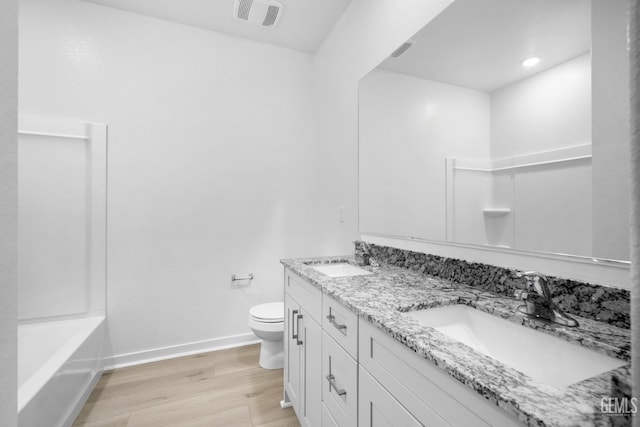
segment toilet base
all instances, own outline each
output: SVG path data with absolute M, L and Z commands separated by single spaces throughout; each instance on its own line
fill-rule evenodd
M 261 346 L 259 364 L 262 368 L 270 370 L 275 369 L 282 369 L 284 366 L 284 354 L 283 341 L 271 341 L 261 340 Z

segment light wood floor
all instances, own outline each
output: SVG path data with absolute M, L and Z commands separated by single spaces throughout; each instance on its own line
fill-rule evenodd
M 207 426 L 274 427 L 300 427 L 292 408 L 281 409 L 279 403 L 283 395 L 283 370 L 264 370 L 258 366 L 259 344 L 120 369 L 104 374 L 74 423 L 74 427 L 168 426 L 175 427 Z

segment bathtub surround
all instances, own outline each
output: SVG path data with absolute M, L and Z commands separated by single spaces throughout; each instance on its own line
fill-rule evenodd
M 71 423 L 102 373 L 104 360 L 105 327 L 106 253 L 107 129 L 104 124 L 22 116 L 19 120 L 18 151 L 18 218 L 18 268 L 20 272 L 18 287 L 18 422 L 21 427 L 59 426 Z
M 19 119 L 18 152 L 18 215 L 19 219 L 18 236 L 18 318 L 19 322 L 46 322 L 63 318 L 105 314 L 106 268 L 107 156 L 107 127 L 101 124 L 27 117 L 23 115 Z
M 16 405 L 17 376 L 16 372 L 17 360 L 17 197 L 17 143 L 18 55 L 18 0 L 5 0 L 0 3 L 0 193 L 2 197 L 0 204 L 0 425 L 7 427 L 15 427 L 17 423 Z
M 515 289 L 524 289 L 524 278 L 516 277 L 515 270 L 491 265 L 394 248 L 356 241 L 355 246 L 356 257 L 362 263 L 363 255 L 367 254 L 383 264 L 398 266 L 423 274 L 436 277 L 508 297 L 513 297 Z M 548 276 L 550 289 L 555 302 L 568 313 L 603 322 L 619 327 L 630 328 L 630 309 L 629 304 L 630 294 L 628 290 L 582 282 L 574 280 Z
M 631 1 L 629 38 L 630 42 L 630 62 L 631 76 L 630 80 L 632 121 L 630 130 L 631 170 L 631 258 L 632 262 L 631 271 L 631 312 L 632 316 L 631 321 L 632 328 L 635 332 L 632 336 L 633 376 L 633 384 L 632 391 L 635 397 L 640 397 L 640 336 L 638 332 L 640 328 L 640 4 L 636 1 Z M 636 415 L 633 421 L 635 427 L 640 427 L 640 416 Z

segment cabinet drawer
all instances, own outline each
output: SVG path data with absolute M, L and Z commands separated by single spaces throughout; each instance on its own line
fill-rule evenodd
M 423 427 L 423 425 L 412 415 L 374 379 L 361 367 L 359 371 L 359 427 Z M 430 427 L 438 425 L 434 423 Z
M 424 425 L 483 426 L 517 426 L 522 424 L 517 418 L 490 403 L 480 395 L 454 379 L 420 356 L 400 343 L 394 340 L 364 320 L 360 319 L 359 332 L 359 363 L 416 418 Z
M 358 340 L 357 342 L 358 332 L 358 319 L 356 314 L 345 307 L 334 299 L 324 293 L 322 305 L 322 327 L 333 339 L 355 359 L 357 360 Z
M 321 319 L 322 291 L 315 287 L 288 269 L 285 269 L 285 292 L 290 296 L 302 307 L 306 310 L 308 314 L 316 320 L 320 324 L 322 324 Z
M 348 355 L 327 333 L 323 331 L 322 353 L 323 357 L 322 364 L 322 395 L 323 401 L 327 409 L 339 427 L 351 427 L 357 425 L 357 377 L 358 367 L 357 362 Z

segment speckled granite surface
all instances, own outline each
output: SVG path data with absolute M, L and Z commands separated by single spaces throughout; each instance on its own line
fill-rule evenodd
M 462 260 L 443 257 L 356 241 L 355 243 L 356 257 L 362 256 L 365 244 L 369 253 L 377 260 L 383 263 L 397 266 L 433 276 L 450 280 L 476 288 L 508 296 L 512 296 L 516 288 L 522 289 L 524 280 L 515 276 L 515 270 L 479 263 L 472 263 Z M 608 323 L 619 327 L 630 328 L 630 292 L 627 290 L 602 286 L 551 276 L 547 276 L 554 301 L 567 313 Z
M 520 301 L 491 293 L 479 288 L 467 286 L 391 265 L 361 267 L 373 273 L 369 275 L 346 277 L 329 277 L 312 268 L 314 264 L 347 262 L 354 263 L 354 257 L 327 257 L 323 258 L 282 260 L 281 263 L 350 309 L 443 370 L 456 379 L 531 426 L 558 426 L 611 425 L 612 417 L 601 413 L 600 404 L 602 397 L 615 397 L 613 383 L 628 383 L 630 379 L 629 361 L 630 330 L 585 318 L 579 318 L 580 328 L 567 328 L 531 320 L 515 312 Z M 561 389 L 541 383 L 431 328 L 422 326 L 404 313 L 413 310 L 459 303 L 465 304 L 528 327 L 534 328 L 597 351 L 627 361 L 622 367 Z

